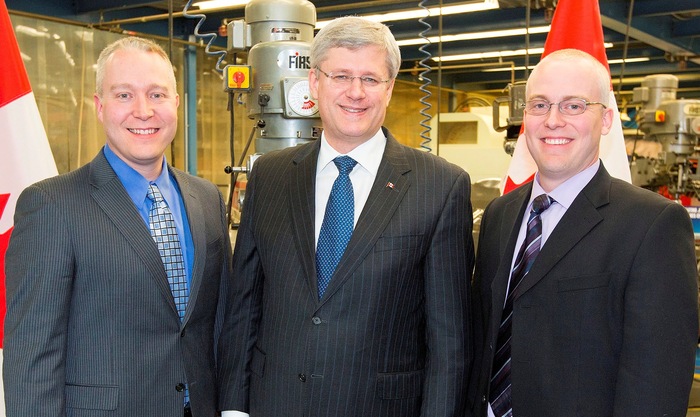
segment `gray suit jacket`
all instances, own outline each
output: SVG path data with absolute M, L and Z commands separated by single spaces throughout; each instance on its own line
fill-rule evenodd
M 14 229 L 6 256 L 7 300 L 3 378 L 8 417 L 71 416 L 174 417 L 183 414 L 183 393 L 178 384 L 189 382 L 191 405 L 195 416 L 216 416 L 216 399 L 214 341 L 215 318 L 222 286 L 227 286 L 230 275 L 230 250 L 224 204 L 214 184 L 170 168 L 181 190 L 195 248 L 191 292 L 183 324 L 179 319 L 158 250 L 134 204 L 101 151 L 91 163 L 73 172 L 46 180 L 29 187 L 21 194 L 17 206 Z
M 264 155 L 255 164 L 249 182 L 234 255 L 237 298 L 229 315 L 234 331 L 221 339 L 240 344 L 222 344 L 222 365 L 233 367 L 238 378 L 222 385 L 222 409 L 249 410 L 251 417 L 307 416 L 312 417 L 461 416 L 464 411 L 467 375 L 471 359 L 469 315 L 469 281 L 473 263 L 472 220 L 469 177 L 463 170 L 432 155 L 402 146 L 385 131 L 388 137 L 385 152 L 368 199 L 348 246 L 321 302 L 318 298 L 315 267 L 314 217 L 315 177 L 320 141 Z
M 698 337 L 697 308 L 698 292 L 693 233 L 688 214 L 682 206 L 648 191 L 611 177 L 602 165 L 597 173 L 576 198 L 550 235 L 527 276 L 523 278 L 515 296 L 511 339 L 513 412 L 517 417 L 652 416 L 682 417 L 686 415 Z M 482 318 L 478 322 L 478 358 L 470 391 L 475 415 L 485 416 L 493 351 L 499 327 L 516 239 L 532 187 L 530 183 L 493 201 L 485 211 L 481 225 L 474 286 L 475 305 Z

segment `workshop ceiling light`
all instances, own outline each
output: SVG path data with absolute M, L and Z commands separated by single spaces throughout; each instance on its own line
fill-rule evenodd
M 439 62 L 447 62 L 471 60 L 502 58 L 507 58 L 516 56 L 533 55 L 541 55 L 544 51 L 544 47 L 539 48 L 523 49 L 516 50 L 500 51 L 494 51 L 477 53 L 453 55 L 440 57 L 433 57 L 432 60 Z M 604 43 L 604 48 L 609 48 L 614 45 L 611 43 Z
M 608 60 L 608 64 L 611 65 L 622 64 L 624 60 L 626 64 L 638 62 L 646 62 L 651 60 L 647 57 L 640 57 L 638 58 L 627 58 L 626 60 L 620 59 L 614 59 Z M 510 67 L 497 68 L 493 68 L 483 69 L 482 72 L 497 72 L 512 71 L 516 71 L 525 70 L 525 66 L 517 66 L 512 68 Z
M 405 46 L 425 44 L 429 42 L 432 43 L 472 40 L 477 40 L 501 37 L 516 36 L 526 35 L 529 32 L 524 28 L 518 28 L 514 29 L 510 29 L 491 31 L 465 33 L 453 35 L 432 36 L 427 38 L 427 40 L 422 38 L 415 38 L 398 41 L 397 42 L 399 46 Z M 530 27 L 529 34 L 537 34 L 548 33 L 551 27 L 552 26 L 540 26 L 531 28 Z
M 360 16 L 377 22 L 384 22 L 424 18 L 431 16 L 442 16 L 467 13 L 494 9 L 498 9 L 498 0 L 486 0 L 478 2 L 471 2 L 439 7 L 431 7 L 427 10 L 418 8 L 414 9 L 396 12 L 391 12 L 372 15 L 364 15 Z M 318 21 L 315 29 L 319 29 L 330 23 L 331 20 Z
M 485 59 L 504 58 L 528 55 L 541 55 L 544 51 L 544 47 L 539 48 L 532 48 L 528 50 L 524 49 L 501 51 L 495 51 L 476 53 L 454 55 L 439 57 L 433 57 L 432 59 L 437 62 L 447 62 L 471 60 Z
M 608 61 L 609 66 L 610 65 L 621 64 L 624 62 L 625 64 L 630 63 L 641 62 L 645 62 L 650 61 L 650 57 L 640 57 L 638 58 L 629 58 L 622 60 L 624 59 L 613 59 Z

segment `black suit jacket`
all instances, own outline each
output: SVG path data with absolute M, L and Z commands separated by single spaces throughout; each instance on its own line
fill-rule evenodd
M 250 177 L 234 254 L 237 297 L 229 316 L 237 330 L 223 338 L 222 362 L 236 368 L 237 380 L 222 384 L 222 409 L 249 411 L 252 417 L 310 416 L 317 417 L 461 416 L 465 409 L 467 373 L 471 362 L 469 314 L 469 282 L 473 264 L 472 221 L 469 177 L 463 170 L 431 155 L 401 145 L 386 132 L 388 138 L 377 176 L 347 248 L 321 302 L 318 298 L 315 264 L 314 220 L 315 177 L 320 141 L 264 155 L 255 164 Z M 228 341 L 240 341 L 237 351 L 230 351 Z
M 214 184 L 169 167 L 179 186 L 190 226 L 195 251 L 189 301 L 183 323 L 179 318 L 158 249 L 137 209 L 103 154 L 99 152 L 92 162 L 70 173 L 42 181 L 27 188 L 18 199 L 14 229 L 6 255 L 7 305 L 3 371 L 7 416 L 171 417 L 183 415 L 184 394 L 178 384 L 188 381 L 193 414 L 197 416 L 215 417 L 217 402 L 214 354 L 215 314 L 230 276 L 230 244 L 223 200 Z
M 576 198 L 547 240 L 531 269 L 520 285 L 515 298 L 512 326 L 512 391 L 514 415 L 518 417 L 605 416 L 686 416 L 698 335 L 697 310 L 698 293 L 693 231 L 688 214 L 682 206 L 653 193 L 611 177 L 601 164 L 599 171 Z M 479 361 L 475 368 L 470 400 L 477 415 L 485 416 L 493 351 L 500 321 L 516 238 L 532 188 L 530 183 L 495 200 L 486 208 L 481 225 L 474 286 L 479 322 Z

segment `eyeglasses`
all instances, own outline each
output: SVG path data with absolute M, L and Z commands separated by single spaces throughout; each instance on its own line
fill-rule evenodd
M 583 114 L 589 105 L 601 105 L 604 109 L 607 108 L 603 103 L 597 102 L 589 102 L 583 99 L 577 98 L 572 98 L 555 103 L 551 103 L 543 99 L 538 99 L 530 100 L 522 105 L 529 114 L 537 116 L 541 116 L 549 113 L 552 106 L 556 105 L 561 113 L 565 115 L 572 116 Z
M 352 76 L 344 74 L 339 74 L 327 73 L 318 67 L 316 69 L 326 76 L 330 80 L 332 85 L 336 87 L 347 87 L 353 83 L 354 79 L 358 79 L 361 81 L 361 85 L 365 88 L 371 89 L 376 88 L 383 84 L 389 83 L 392 79 L 386 80 L 380 80 L 373 77 L 367 76 Z

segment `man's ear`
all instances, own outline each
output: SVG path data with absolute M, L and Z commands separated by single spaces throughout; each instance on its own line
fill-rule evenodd
M 309 78 L 309 90 L 311 94 L 311 95 L 314 99 L 318 99 L 318 81 L 319 83 L 318 71 L 314 68 L 313 68 L 309 70 L 308 80 Z
M 602 135 L 606 135 L 612 128 L 613 123 L 614 119 L 614 111 L 613 109 L 608 107 L 609 108 L 604 109 L 602 116 Z
M 94 102 L 98 119 L 102 122 L 103 118 L 102 117 L 102 110 L 103 106 L 101 102 L 101 100 L 97 93 L 95 93 L 93 97 L 94 97 Z

